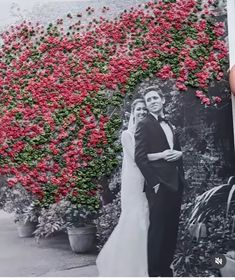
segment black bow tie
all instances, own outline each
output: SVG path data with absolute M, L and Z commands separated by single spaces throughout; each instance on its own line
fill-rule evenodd
M 160 122 L 164 122 L 162 121 L 166 122 L 170 122 L 169 121 L 167 118 L 160 116 L 158 116 L 158 121 Z

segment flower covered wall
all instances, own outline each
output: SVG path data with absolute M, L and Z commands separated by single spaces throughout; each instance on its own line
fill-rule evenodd
M 1 35 L 3 42 L 0 52 L 1 61 L 0 66 L 0 173 L 8 175 L 9 186 L 13 187 L 18 183 L 36 195 L 42 206 L 47 206 L 66 197 L 75 204 L 93 209 L 98 207 L 96 179 L 110 174 L 119 163 L 117 157 L 121 149 L 117 140 L 121 122 L 118 112 L 122 106 L 124 97 L 129 95 L 138 83 L 148 77 L 156 76 L 162 79 L 174 79 L 177 88 L 185 95 L 188 86 L 196 88 L 195 94 L 201 104 L 214 105 L 222 101 L 219 96 L 208 96 L 207 91 L 211 79 L 220 80 L 223 76 L 223 68 L 227 55 L 227 49 L 223 38 L 224 24 L 215 20 L 216 3 L 209 1 L 206 5 L 202 1 L 186 0 L 166 0 L 141 4 L 121 13 L 116 19 L 105 19 L 110 9 L 104 6 L 102 12 L 103 16 L 94 18 L 84 26 L 81 22 L 82 17 L 88 18 L 95 12 L 93 7 L 88 7 L 84 14 L 68 12 L 66 22 L 71 19 L 72 23 L 68 28 L 64 28 L 65 19 L 59 19 L 54 23 L 46 26 L 26 21 L 11 27 Z

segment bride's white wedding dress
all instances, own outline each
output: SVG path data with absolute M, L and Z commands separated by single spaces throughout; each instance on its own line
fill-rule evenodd
M 146 197 L 143 191 L 144 179 L 134 160 L 134 153 L 135 145 L 134 136 L 132 132 L 126 129 L 122 134 L 123 158 L 121 192 L 121 213 L 119 221 L 113 232 L 99 254 L 96 261 L 99 274 L 99 276 L 122 277 L 141 277 L 148 276 L 147 261 L 147 234 L 149 223 L 148 205 Z

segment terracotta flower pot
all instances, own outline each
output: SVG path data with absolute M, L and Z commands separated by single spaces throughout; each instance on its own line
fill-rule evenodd
M 36 228 L 37 223 L 35 222 L 25 222 L 27 223 L 21 222 L 17 222 L 16 225 L 17 223 L 17 228 L 18 236 L 22 238 L 27 237 L 31 237 L 33 236 L 33 232 L 37 229 Z
M 88 226 L 81 227 L 77 227 L 69 228 L 67 229 L 70 245 L 73 252 L 78 253 L 84 253 L 89 251 L 93 248 L 95 240 L 96 234 L 96 226 L 94 225 L 86 225 Z

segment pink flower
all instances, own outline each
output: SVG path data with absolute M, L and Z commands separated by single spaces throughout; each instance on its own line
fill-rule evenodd
M 18 183 L 18 179 L 16 178 L 8 178 L 7 180 L 9 187 L 12 187 Z
M 186 91 L 187 89 L 187 87 L 183 84 L 179 82 L 178 83 L 177 81 L 176 86 L 180 91 Z
M 215 102 L 218 103 L 222 102 L 222 99 L 220 97 L 216 96 L 214 99 Z
M 208 105 L 212 104 L 211 103 L 210 99 L 206 97 L 203 97 L 201 100 L 202 103 Z
M 201 99 L 206 95 L 201 91 L 197 90 L 196 92 L 196 96 L 200 98 Z

